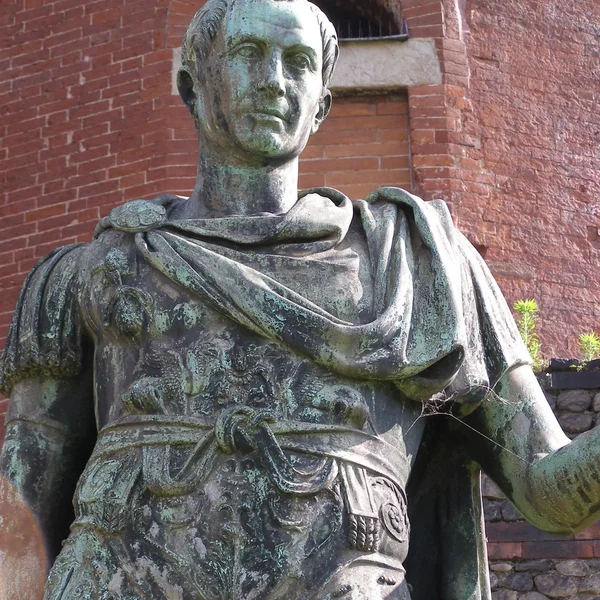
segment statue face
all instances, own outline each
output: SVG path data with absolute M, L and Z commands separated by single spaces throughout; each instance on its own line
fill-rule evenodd
M 223 149 L 235 153 L 238 157 L 285 160 L 298 156 L 326 114 L 330 99 L 329 91 L 323 100 L 322 65 L 322 40 L 317 19 L 305 2 L 277 2 L 273 0 L 238 0 L 232 5 L 206 65 L 206 77 L 198 98 L 198 117 L 203 136 L 208 143 L 215 142 Z

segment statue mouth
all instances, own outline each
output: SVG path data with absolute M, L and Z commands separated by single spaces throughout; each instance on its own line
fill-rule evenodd
M 290 122 L 289 121 L 288 117 L 282 112 L 276 109 L 266 109 L 262 108 L 252 112 L 252 116 L 261 120 L 267 119 L 268 120 L 277 119 L 286 123 Z

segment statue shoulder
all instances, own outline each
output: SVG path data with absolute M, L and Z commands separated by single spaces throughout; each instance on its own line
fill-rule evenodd
M 79 274 L 84 254 L 91 245 L 82 243 L 62 247 L 48 254 L 37 263 L 27 277 L 20 292 L 3 353 L 0 359 L 0 391 L 8 395 L 17 381 L 34 376 L 44 375 L 62 378 L 77 375 L 82 369 L 82 354 L 81 343 L 82 327 L 78 308 Z

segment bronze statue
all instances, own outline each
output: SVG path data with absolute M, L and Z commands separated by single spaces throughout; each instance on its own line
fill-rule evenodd
M 185 37 L 178 88 L 196 124 L 201 147 L 197 183 L 189 200 L 169 195 L 124 204 L 99 223 L 92 243 L 61 248 L 38 263 L 23 286 L 2 360 L 2 389 L 12 395 L 0 465 L 2 475 L 1 538 L 4 565 L 18 565 L 2 575 L 6 599 L 34 597 L 26 574 L 45 567 L 35 550 L 45 543 L 51 567 L 44 600 L 375 600 L 490 599 L 478 487 L 480 465 L 532 523 L 547 531 L 570 532 L 595 520 L 600 506 L 600 447 L 595 430 L 570 443 L 559 427 L 528 364 L 529 359 L 502 296 L 480 257 L 453 225 L 443 202 L 425 202 L 398 188 L 384 188 L 355 203 L 333 189 L 297 190 L 298 155 L 329 112 L 332 97 L 327 87 L 338 53 L 335 31 L 325 16 L 307 0 L 209 0 L 196 14 Z

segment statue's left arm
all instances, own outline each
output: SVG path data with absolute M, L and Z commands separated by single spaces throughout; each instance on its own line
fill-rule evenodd
M 549 532 L 570 533 L 585 527 L 600 517 L 600 427 L 589 431 L 572 441 L 565 435 L 550 408 L 530 367 L 518 366 L 503 375 L 488 398 L 470 415 L 464 419 L 463 429 L 467 432 L 472 456 L 498 485 L 519 511 L 534 525 Z

